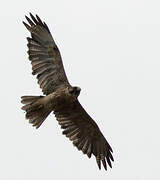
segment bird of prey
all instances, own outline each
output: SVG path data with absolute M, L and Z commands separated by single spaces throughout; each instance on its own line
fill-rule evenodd
M 24 104 L 22 108 L 25 111 L 26 119 L 38 129 L 44 121 L 51 112 L 53 112 L 59 124 L 63 130 L 63 134 L 71 140 L 75 146 L 90 158 L 92 154 L 95 156 L 99 169 L 101 169 L 101 162 L 103 165 L 105 170 L 107 170 L 107 164 L 112 167 L 111 161 L 114 161 L 112 154 L 113 150 L 101 132 L 98 126 L 92 118 L 88 114 L 82 106 L 78 100 L 79 95 L 81 90 L 79 87 L 73 86 L 70 84 L 65 73 L 61 57 L 60 52 L 56 44 L 46 23 L 41 20 L 38 15 L 34 16 L 30 13 L 30 18 L 26 16 L 28 23 L 22 22 L 31 34 L 31 37 L 27 37 L 28 45 L 27 43 L 28 49 L 29 60 L 31 61 L 32 69 L 32 74 L 37 76 L 38 83 L 43 92 L 44 96 L 22 96 L 21 99 L 22 104 Z

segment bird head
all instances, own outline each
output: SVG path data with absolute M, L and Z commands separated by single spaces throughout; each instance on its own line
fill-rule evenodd
M 78 97 L 80 93 L 81 89 L 80 87 L 74 86 L 70 88 L 69 89 L 69 94 L 75 97 Z

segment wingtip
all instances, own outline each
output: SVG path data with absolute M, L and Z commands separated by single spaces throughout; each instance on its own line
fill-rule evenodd
M 104 169 L 107 171 L 107 167 L 105 159 L 102 160 L 102 161 Z
M 39 23 L 43 26 L 44 26 L 44 25 L 40 17 L 36 14 L 36 17 Z
M 112 161 L 114 162 L 114 159 L 111 153 L 112 152 L 109 152 L 109 156 Z
M 96 157 L 96 159 L 99 170 L 101 170 L 101 161 L 99 157 Z
M 91 158 L 92 153 L 91 155 L 91 153 L 87 153 L 88 158 Z
M 37 19 L 41 19 L 40 18 L 37 14 L 35 15 Z
M 33 13 L 29 13 L 31 18 L 36 25 L 38 22 L 36 18 L 35 19 L 34 15 L 31 14 Z
M 22 22 L 26 28 L 30 31 L 30 26 L 26 23 L 23 21 Z
M 112 165 L 109 157 L 105 158 L 107 159 L 107 162 L 111 169 L 112 167 Z
M 27 26 L 27 25 L 23 20 L 22 23 L 25 25 L 23 26 Z
M 28 19 L 28 16 L 26 15 L 25 14 L 25 18 Z
M 22 22 L 25 26 L 26 23 L 23 21 Z
M 98 164 L 97 162 L 99 170 L 101 170 L 101 163 Z
M 33 15 L 30 11 L 29 14 L 31 18 Z
M 114 163 L 114 158 L 113 157 L 111 159 Z
M 110 146 L 110 150 L 113 154 L 113 150 Z

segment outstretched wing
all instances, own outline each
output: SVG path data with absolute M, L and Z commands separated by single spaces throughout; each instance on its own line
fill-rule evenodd
M 42 22 L 40 18 L 36 15 L 36 17 L 34 17 L 30 12 L 31 19 L 26 16 L 25 16 L 29 24 L 29 25 L 24 22 L 23 23 L 28 30 L 29 30 L 31 34 L 31 38 L 29 37 L 27 38 L 28 42 L 27 47 L 28 45 L 29 51 L 28 49 L 29 59 L 31 61 L 32 67 L 33 72 L 32 73 L 33 75 L 37 75 L 38 82 L 40 86 L 42 89 L 43 93 L 47 95 L 55 91 L 57 88 L 68 85 L 69 83 L 66 76 L 63 65 L 60 53 L 57 46 L 56 45 L 49 30 L 49 29 L 45 23 L 46 22 Z
M 101 169 L 101 161 L 106 171 L 107 169 L 106 160 L 110 167 L 112 167 L 111 160 L 114 161 L 112 154 L 112 149 L 101 132 L 97 125 L 87 113 L 81 105 L 78 100 L 70 104 L 66 103 L 65 106 L 61 107 L 57 107 L 54 112 L 57 119 L 63 130 L 64 128 L 63 134 L 71 140 L 75 146 L 85 154 L 87 154 L 89 158 L 90 158 L 92 154 L 96 157 L 96 159 L 99 169 Z

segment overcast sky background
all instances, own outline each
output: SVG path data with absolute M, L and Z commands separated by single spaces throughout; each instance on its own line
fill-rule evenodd
M 0 13 L 0 36 L 1 34 L 0 43 L 1 50 L 0 71 L 1 91 L 0 95 L 1 105 L 0 146 L 0 179 L 5 180 L 48 180 L 69 178 L 78 180 L 87 178 L 105 180 L 103 179 L 114 180 L 118 179 L 129 180 L 147 180 L 160 178 L 160 73 L 160 2 L 155 0 L 114 0 L 110 1 L 106 0 L 83 0 L 79 1 L 73 0 L 64 0 L 40 1 L 36 0 L 18 1 L 6 1 L 1 2 Z M 25 120 L 23 111 L 21 109 L 20 97 L 23 95 L 37 95 L 42 94 L 35 77 L 31 76 L 31 66 L 27 56 L 26 38 L 29 34 L 21 22 L 29 12 L 36 13 L 47 23 L 58 46 L 61 52 L 66 72 L 71 84 L 80 86 L 82 90 L 79 99 L 82 105 L 98 124 L 103 133 L 113 148 L 115 161 L 112 169 L 99 171 L 94 157 L 89 158 L 81 152 L 79 152 L 65 136 L 61 135 L 61 130 L 53 114 L 52 113 L 38 130 L 33 127 Z

